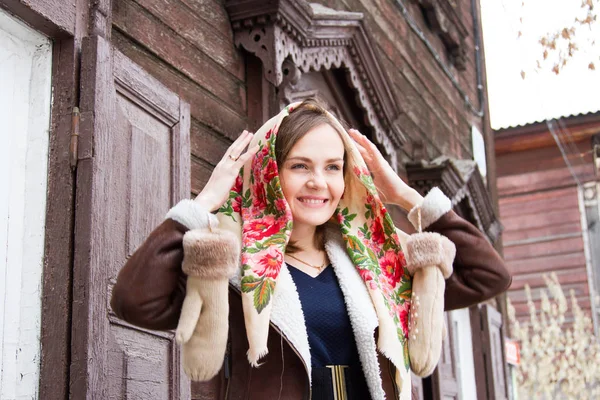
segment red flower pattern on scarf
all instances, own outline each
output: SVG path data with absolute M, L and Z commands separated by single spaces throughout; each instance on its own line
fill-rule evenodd
M 254 271 L 261 276 L 276 279 L 279 273 L 281 266 L 283 262 L 283 255 L 279 250 L 272 246 L 270 246 L 267 250 L 258 253 L 250 259 L 255 263 L 255 267 Z
M 387 251 L 383 257 L 379 261 L 382 272 L 387 279 L 389 283 L 392 288 L 396 286 L 401 279 L 404 272 L 403 264 L 404 264 L 400 258 L 401 253 L 397 253 L 394 251 Z
M 247 238 L 253 241 L 257 241 L 273 235 L 277 233 L 281 230 L 282 226 L 281 221 L 277 221 L 273 215 L 269 215 L 260 219 L 252 220 L 247 222 L 244 226 L 244 233 Z

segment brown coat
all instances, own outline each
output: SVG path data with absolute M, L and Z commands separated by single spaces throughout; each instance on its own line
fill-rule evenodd
M 118 317 L 132 324 L 149 329 L 167 330 L 176 328 L 185 294 L 186 277 L 181 270 L 183 255 L 182 241 L 187 227 L 173 220 L 167 219 L 151 233 L 149 237 L 131 257 L 120 272 L 112 294 L 111 306 Z M 304 362 L 297 351 L 272 323 L 268 343 L 269 352 L 260 368 L 252 368 L 247 361 L 246 352 L 248 348 L 240 295 L 234 288 L 230 288 L 230 347 L 224 368 L 216 378 L 223 383 L 219 399 L 302 399 L 309 398 L 309 383 Z M 512 281 L 501 258 L 481 233 L 471 224 L 450 210 L 430 225 L 427 230 L 439 233 L 449 238 L 456 246 L 457 251 L 453 275 L 446 281 L 445 308 L 449 310 L 466 307 L 493 297 L 507 289 Z M 384 356 L 378 356 L 382 380 L 387 399 L 398 398 L 397 389 L 393 383 L 394 367 Z

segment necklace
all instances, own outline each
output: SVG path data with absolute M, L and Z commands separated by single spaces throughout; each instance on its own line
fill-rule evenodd
M 285 254 L 288 256 L 312 268 L 313 268 L 317 269 L 320 273 L 325 266 L 325 262 L 319 266 L 320 265 L 313 265 L 306 262 L 290 254 Z

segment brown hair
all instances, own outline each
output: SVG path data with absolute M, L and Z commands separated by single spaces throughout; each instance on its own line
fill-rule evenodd
M 290 152 L 295 144 L 314 128 L 326 124 L 331 125 L 341 136 L 343 134 L 328 113 L 327 108 L 315 98 L 311 98 L 304 101 L 293 110 L 284 118 L 279 127 L 275 144 L 275 155 L 278 168 L 280 168 L 288 157 Z M 314 238 L 314 245 L 319 250 L 324 250 L 324 224 L 317 227 Z M 286 248 L 286 252 L 291 254 L 303 250 L 294 243 L 290 241 Z M 344 154 L 344 175 L 346 162 L 346 154 Z

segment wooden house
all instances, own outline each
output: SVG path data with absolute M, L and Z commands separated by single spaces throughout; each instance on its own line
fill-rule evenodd
M 171 332 L 152 332 L 128 325 L 112 315 L 108 302 L 117 271 L 172 205 L 199 192 L 229 144 L 244 128 L 255 129 L 287 102 L 315 95 L 328 102 L 339 116 L 371 137 L 398 172 L 424 194 L 434 185 L 442 187 L 460 213 L 471 220 L 495 242 L 498 236 L 496 174 L 487 106 L 478 0 L 321 0 L 318 4 L 295 0 L 0 0 L 0 98 L 2 122 L 2 187 L 0 272 L 8 278 L 0 283 L 0 330 L 2 334 L 2 398 L 79 399 L 151 398 L 156 399 L 211 399 L 225 387 L 225 381 L 191 385 L 180 369 L 180 355 Z M 508 396 L 504 370 L 501 313 L 493 302 L 448 314 L 449 334 L 439 368 L 429 380 L 414 379 L 424 399 L 503 399 Z M 404 212 L 393 210 L 399 226 L 407 227 Z
M 513 282 L 507 294 L 515 308 L 517 318 L 522 321 L 528 320 L 529 312 L 526 302 L 525 285 L 530 285 L 533 300 L 539 311 L 540 303 L 540 290 L 546 287 L 543 274 L 555 273 L 566 295 L 573 289 L 579 305 L 592 319 L 597 333 L 598 325 L 598 306 L 594 301 L 600 287 L 600 228 L 598 194 L 600 173 L 600 113 L 596 112 L 498 130 L 494 133 L 498 176 L 498 187 L 501 220 L 504 227 L 503 239 L 504 255 L 510 270 L 513 274 Z

